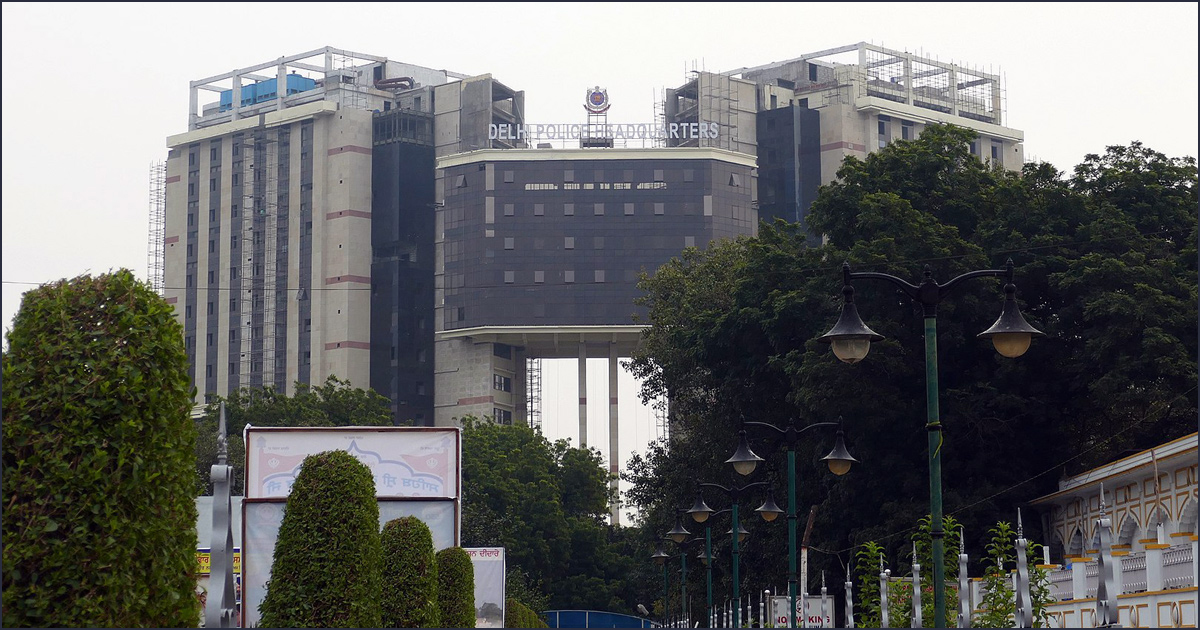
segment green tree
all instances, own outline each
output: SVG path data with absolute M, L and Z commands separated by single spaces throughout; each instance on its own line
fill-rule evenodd
M 855 281 L 857 309 L 871 327 L 886 336 L 859 365 L 842 365 L 818 339 L 838 319 L 842 260 L 858 271 L 882 271 L 916 283 L 926 267 L 941 283 L 970 270 L 1000 267 L 1012 257 L 1023 314 L 1048 335 L 1019 360 L 1004 359 L 974 336 L 994 322 L 1003 298 L 1001 280 L 968 281 L 938 307 L 939 381 L 943 425 L 943 502 L 969 532 L 982 532 L 1019 501 L 1054 489 L 1054 475 L 1038 475 L 1048 463 L 1069 461 L 1074 469 L 1107 460 L 1126 448 L 1148 448 L 1168 436 L 1190 431 L 1196 414 L 1196 172 L 1193 158 L 1167 158 L 1136 143 L 1087 158 L 1070 178 L 1043 164 L 1031 164 L 1019 174 L 991 168 L 969 154 L 973 131 L 931 124 L 917 140 L 894 143 L 861 159 L 847 158 L 836 181 L 822 188 L 810 211 L 808 227 L 780 222 L 760 227 L 759 235 L 688 250 L 641 281 L 649 326 L 631 367 L 644 382 L 643 399 L 671 398 L 671 441 L 655 445 L 627 466 L 628 500 L 639 506 L 647 527 L 661 533 L 672 526 L 675 508 L 691 505 L 697 480 L 721 482 L 730 478 L 727 460 L 743 420 L 810 423 L 844 417 L 848 447 L 863 464 L 837 481 L 817 471 L 832 437 L 809 432 L 798 447 L 799 505 L 817 505 L 813 545 L 830 550 L 885 539 L 889 554 L 905 553 L 898 536 L 928 512 L 922 313 L 886 283 Z M 759 476 L 783 489 L 780 454 Z M 786 548 L 785 528 L 762 531 L 765 547 Z M 764 580 L 783 582 L 783 568 L 764 559 Z M 839 570 L 828 557 L 817 556 L 809 570 Z M 751 447 L 767 452 L 765 437 L 750 430 Z M 825 234 L 826 244 L 808 248 L 807 233 Z M 758 547 L 746 550 L 742 561 L 754 564 Z
M 382 534 L 383 556 L 383 572 L 382 620 L 386 627 L 397 628 L 423 628 L 440 627 L 441 623 L 439 608 L 439 568 L 429 527 L 417 517 L 407 516 L 392 520 L 385 524 Z
M 193 484 L 195 430 L 188 415 L 192 394 L 180 327 L 169 304 L 125 269 L 93 277 L 86 275 L 49 284 L 27 292 L 7 337 L 8 349 L 3 356 L 3 622 L 5 626 L 66 627 L 191 627 L 200 619 L 195 587 L 196 513 Z
M 245 449 L 242 439 L 243 428 L 248 424 L 255 426 L 327 427 L 332 426 L 385 426 L 393 423 L 387 398 L 369 389 L 354 388 L 349 381 L 330 375 L 322 385 L 314 386 L 296 381 L 294 394 L 290 396 L 276 391 L 271 387 L 237 389 L 226 398 L 215 395 L 206 407 L 204 415 L 197 423 L 199 435 L 196 445 L 196 481 L 200 494 L 212 494 L 210 470 L 216 459 L 220 403 L 224 401 L 226 408 L 227 434 L 229 442 L 229 463 L 234 469 L 231 492 L 235 495 L 243 494 Z
M 634 591 L 627 579 L 637 555 L 630 550 L 630 537 L 604 523 L 608 502 L 607 480 L 600 454 L 593 449 L 574 449 L 564 440 L 552 444 L 539 432 L 525 426 L 506 426 L 467 417 L 463 426 L 463 545 L 468 546 L 505 546 L 510 574 L 518 569 L 528 578 L 523 585 L 527 597 L 521 600 L 537 610 L 552 608 L 585 608 L 611 610 L 633 610 Z M 543 589 L 548 603 L 537 607 Z
M 459 547 L 451 547 L 437 551 L 438 599 L 441 623 L 446 627 L 463 628 L 474 628 L 476 620 L 474 593 L 475 584 L 472 561 L 466 551 Z
M 327 451 L 306 457 L 288 497 L 276 544 L 266 596 L 260 606 L 261 627 L 379 627 L 381 623 L 381 540 L 378 527 L 379 513 L 373 478 L 367 467 L 345 451 Z

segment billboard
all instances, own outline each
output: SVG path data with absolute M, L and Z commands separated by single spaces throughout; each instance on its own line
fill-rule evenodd
M 259 618 L 258 608 L 265 596 L 275 547 L 287 497 L 306 456 L 326 451 L 341 450 L 348 452 L 370 469 L 375 482 L 381 529 L 386 522 L 405 516 L 418 517 L 430 527 L 435 549 L 457 546 L 459 542 L 461 467 L 461 430 L 454 427 L 254 427 L 247 425 L 243 435 L 246 447 L 245 498 L 242 503 L 242 546 L 243 620 L 246 627 L 257 625 Z
M 474 595 L 476 612 L 476 628 L 504 628 L 505 588 L 506 565 L 505 560 L 505 549 L 501 547 L 490 547 L 486 548 L 465 548 L 472 561 L 474 571 L 475 589 Z

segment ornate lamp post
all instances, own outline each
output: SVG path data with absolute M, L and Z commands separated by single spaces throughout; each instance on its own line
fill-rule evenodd
M 732 503 L 730 508 L 732 523 L 730 531 L 732 542 L 733 570 L 732 576 L 733 586 L 733 600 L 738 601 L 740 596 L 739 571 L 740 554 L 739 543 L 748 535 L 748 531 L 741 527 L 738 519 L 739 513 L 738 501 L 744 491 L 753 487 L 764 486 L 766 482 L 760 481 L 746 484 L 740 487 L 734 486 L 725 486 L 713 483 L 700 483 L 699 488 L 715 488 L 729 495 Z M 687 511 L 697 523 L 705 523 L 711 515 L 716 513 L 704 501 L 700 490 L 698 490 L 695 504 Z M 772 521 L 782 512 L 768 494 L 767 500 L 756 511 L 768 522 Z M 740 610 L 735 606 L 733 617 L 733 627 L 740 627 Z M 711 543 L 709 538 L 709 556 L 711 559 Z M 745 446 L 744 430 L 742 436 L 742 445 Z
M 653 561 L 663 567 L 664 592 L 663 604 L 662 621 L 661 625 L 666 625 L 666 620 L 668 616 L 669 588 L 668 575 L 667 571 L 666 560 L 669 556 L 664 550 L 662 545 L 660 544 L 656 551 L 651 557 Z
M 700 539 L 689 540 L 690 532 L 683 527 L 681 516 L 684 510 L 678 509 L 674 528 L 667 533 L 665 536 L 680 546 L 681 570 L 680 586 L 681 590 L 681 616 L 686 622 L 688 619 L 687 578 L 687 548 L 692 541 Z
M 768 423 L 746 421 L 743 425 L 762 427 L 773 431 L 787 446 L 788 466 L 787 476 L 788 486 L 788 511 L 789 564 L 788 577 L 791 610 L 790 619 L 791 627 L 796 627 L 797 581 L 797 518 L 795 449 L 801 434 L 816 427 L 838 427 L 834 449 L 822 460 L 827 462 L 831 472 L 840 476 L 848 472 L 852 464 L 858 461 L 849 454 L 845 446 L 841 422 L 819 422 L 798 429 L 793 418 L 786 428 L 780 428 Z M 727 462 L 733 464 L 734 470 L 743 475 L 749 475 L 756 469 L 758 461 L 764 461 L 749 448 L 744 429 L 739 432 L 739 447 Z M 776 441 L 771 447 L 772 451 L 780 442 Z
M 1021 356 L 1028 348 L 1033 337 L 1045 335 L 1025 321 L 1017 306 L 1013 281 L 1013 264 L 1010 258 L 1004 269 L 977 270 L 962 274 L 942 285 L 933 280 L 930 268 L 926 266 L 921 283 L 915 286 L 893 275 L 876 272 L 851 272 L 849 263 L 843 263 L 843 308 L 836 326 L 819 339 L 830 344 L 835 355 L 844 362 L 852 364 L 862 360 L 868 354 L 871 342 L 884 339 L 864 324 L 854 305 L 852 279 L 876 279 L 890 282 L 923 307 L 925 344 L 928 450 L 930 478 L 930 500 L 935 627 L 945 628 L 945 603 L 941 460 L 942 437 L 938 403 L 936 317 L 938 303 L 965 280 L 981 277 L 1002 277 L 1006 279 L 1005 298 L 1001 314 L 992 327 L 977 336 L 991 340 L 999 353 L 1010 358 Z

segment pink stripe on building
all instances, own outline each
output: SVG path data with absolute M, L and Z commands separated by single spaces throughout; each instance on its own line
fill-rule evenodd
M 370 277 L 351 275 L 345 275 L 336 277 L 326 278 L 324 283 L 328 285 L 349 282 L 353 282 L 369 284 L 370 282 Z
M 824 152 L 825 151 L 841 149 L 846 149 L 865 152 L 867 147 L 864 145 L 851 143 L 849 142 L 841 141 L 820 146 L 820 151 Z
M 172 176 L 165 179 L 165 183 L 168 184 L 179 182 L 181 180 L 181 176 L 177 175 L 176 176 Z
M 352 153 L 358 153 L 368 155 L 372 155 L 372 148 L 350 145 L 339 147 L 328 149 L 327 155 L 331 156 L 349 152 Z
M 347 341 L 340 342 L 325 343 L 325 350 L 344 349 L 362 349 L 369 350 L 371 345 L 367 342 Z
M 371 218 L 371 213 L 357 210 L 342 210 L 344 211 L 328 212 L 325 218 L 328 220 L 345 217 Z
M 164 242 L 164 244 L 171 244 L 175 243 L 179 241 L 179 236 L 170 236 L 172 237 L 167 237 Z

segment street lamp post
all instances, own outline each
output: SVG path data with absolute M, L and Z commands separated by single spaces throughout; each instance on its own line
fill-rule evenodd
M 666 622 L 668 615 L 669 589 L 668 573 L 667 572 L 666 560 L 669 556 L 664 550 L 661 544 L 651 557 L 655 563 L 661 565 L 663 569 L 664 591 L 662 619 L 662 625 L 666 626 Z
M 830 471 L 837 475 L 844 475 L 857 460 L 850 455 L 845 446 L 841 422 L 821 422 L 798 428 L 793 417 L 786 428 L 780 428 L 766 422 L 748 421 L 743 425 L 762 427 L 772 431 L 782 438 L 787 447 L 788 465 L 787 477 L 788 485 L 788 507 L 787 511 L 788 525 L 789 555 L 788 577 L 791 611 L 789 615 L 790 627 L 797 628 L 797 527 L 796 474 L 795 451 L 800 435 L 809 430 L 818 427 L 838 427 L 837 436 L 834 448 L 822 461 L 827 461 Z M 749 449 L 744 429 L 739 432 L 739 447 L 732 457 L 728 460 L 740 474 L 747 475 L 751 474 L 762 459 Z
M 681 617 L 686 621 L 688 617 L 687 580 L 687 548 L 692 541 L 689 540 L 690 532 L 683 527 L 681 516 L 684 510 L 677 508 L 676 521 L 674 528 L 667 533 L 666 537 L 670 539 L 680 546 L 681 554 L 681 579 L 680 583 L 681 593 Z
M 876 279 L 891 282 L 923 308 L 925 345 L 928 451 L 930 483 L 931 542 L 935 615 L 935 627 L 945 628 L 944 558 L 941 471 L 941 450 L 943 439 L 939 413 L 937 363 L 936 317 L 937 304 L 965 280 L 981 277 L 1006 277 L 1005 299 L 1000 316 L 991 328 L 977 336 L 990 339 L 1001 355 L 1012 358 L 1020 356 L 1027 350 L 1033 337 L 1045 335 L 1025 322 L 1016 303 L 1012 260 L 1008 259 L 1005 269 L 976 270 L 962 274 L 942 285 L 933 280 L 930 268 L 926 265 L 921 283 L 915 286 L 893 275 L 876 272 L 851 272 L 848 262 L 843 264 L 843 308 L 836 326 L 819 339 L 830 344 L 835 355 L 844 362 L 852 364 L 862 360 L 868 354 L 871 342 L 884 339 L 863 323 L 854 304 L 852 279 Z
M 735 602 L 740 601 L 739 567 L 740 557 L 739 544 L 749 532 L 739 525 L 739 499 L 744 491 L 751 488 L 766 485 L 766 481 L 758 481 L 739 486 L 725 486 L 714 483 L 698 483 L 700 488 L 715 488 L 729 495 L 731 499 L 731 516 L 732 524 L 730 532 L 732 537 L 733 591 L 732 597 Z M 687 511 L 697 523 L 705 523 L 715 512 L 704 501 L 700 490 L 698 490 L 695 504 Z M 765 503 L 755 510 L 766 521 L 771 522 L 782 512 L 768 494 Z M 733 627 L 740 627 L 740 609 L 735 606 L 733 617 Z M 745 445 L 744 430 L 741 434 Z

